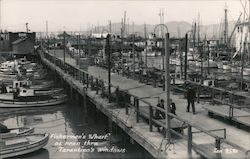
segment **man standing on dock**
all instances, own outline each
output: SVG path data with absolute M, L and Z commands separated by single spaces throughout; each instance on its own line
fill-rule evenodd
M 195 103 L 196 93 L 194 88 L 190 86 L 189 85 L 187 92 L 187 101 L 188 103 L 186 112 L 189 112 L 190 107 L 190 103 L 192 106 L 192 110 L 194 115 L 195 113 Z

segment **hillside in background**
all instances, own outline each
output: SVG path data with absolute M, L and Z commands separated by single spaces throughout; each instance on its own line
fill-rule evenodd
M 167 26 L 171 37 L 184 37 L 186 33 L 187 32 L 192 29 L 192 24 L 189 23 L 184 21 L 173 21 L 165 23 Z M 200 30 L 201 30 L 200 33 L 202 40 L 205 36 L 210 39 L 212 38 L 215 39 L 219 39 L 223 34 L 223 24 L 214 24 L 210 25 L 201 25 Z M 126 25 L 126 26 L 127 32 L 126 30 L 127 35 L 132 33 L 134 32 L 144 37 L 144 24 L 138 25 L 139 24 L 134 24 L 134 28 L 133 30 L 133 25 Z M 112 32 L 115 34 L 120 34 L 121 32 L 121 23 L 113 23 L 111 24 Z M 154 31 L 154 27 L 157 25 L 150 25 L 148 24 L 146 25 L 147 29 L 147 33 L 153 33 Z M 229 22 L 228 26 L 229 30 L 229 37 L 235 25 L 235 23 L 234 22 Z M 103 27 L 100 27 L 100 31 L 109 27 L 107 26 Z M 160 26 L 159 28 L 158 26 L 156 32 L 160 30 Z

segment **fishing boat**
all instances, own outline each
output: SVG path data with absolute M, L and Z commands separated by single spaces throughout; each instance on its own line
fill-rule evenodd
M 47 134 L 31 134 L 27 135 L 22 135 L 11 137 L 5 138 L 0 140 L 0 154 L 1 158 L 5 158 L 14 157 L 30 153 L 34 152 L 42 148 L 47 145 L 49 139 L 49 135 Z
M 12 91 L 18 89 L 16 88 L 20 88 L 22 87 L 26 88 L 30 90 L 36 91 L 43 90 L 47 90 L 51 88 L 54 84 L 54 82 L 52 81 L 45 81 L 33 82 L 29 80 L 22 80 L 20 81 L 13 81 L 13 84 L 8 86 L 6 86 L 7 93 L 11 93 L 15 91 Z
M 30 134 L 34 133 L 34 128 L 22 127 L 18 127 L 20 128 L 8 128 L 9 132 L 1 133 L 0 134 L 0 138 L 2 139 L 10 137 L 18 136 L 19 135 L 23 135 Z
M 59 95 L 53 95 L 41 97 L 37 97 L 27 96 L 19 97 L 18 99 L 14 98 L 13 94 L 11 93 L 5 94 L 0 94 L 0 108 L 22 108 L 33 107 L 37 107 L 52 106 L 61 104 L 67 101 L 67 97 L 65 94 Z

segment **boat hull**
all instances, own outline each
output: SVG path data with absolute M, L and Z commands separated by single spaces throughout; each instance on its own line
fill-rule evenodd
M 23 135 L 16 137 L 18 139 L 23 137 L 24 138 L 31 136 L 33 136 L 39 138 L 37 141 L 33 142 L 28 144 L 15 146 L 6 148 L 3 146 L 4 147 L 0 149 L 0 154 L 1 158 L 5 158 L 14 157 L 30 153 L 34 152 L 42 148 L 47 145 L 49 139 L 49 135 L 47 134 L 34 134 L 30 135 Z M 8 141 L 10 139 L 3 139 L 4 141 Z
M 58 105 L 63 103 L 67 101 L 66 95 L 64 96 L 60 96 L 57 98 L 46 101 L 42 101 L 28 102 L 18 102 L 4 101 L 0 101 L 0 108 L 19 108 L 36 107 L 40 107 L 49 106 Z
M 0 133 L 0 138 L 2 139 L 15 136 L 21 135 L 25 135 L 34 133 L 34 128 L 30 128 L 22 127 L 21 128 L 17 128 L 11 129 L 11 131 L 7 133 Z

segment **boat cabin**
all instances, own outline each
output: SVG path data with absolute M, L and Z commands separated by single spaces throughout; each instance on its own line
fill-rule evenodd
M 34 96 L 34 90 L 32 89 L 28 89 L 21 87 L 20 89 L 19 96 L 21 97 L 25 97 Z
M 215 81 L 213 80 L 204 80 L 203 83 L 205 86 L 215 86 Z
M 14 81 L 13 84 L 13 88 L 27 87 L 28 86 L 32 85 L 32 82 L 27 80 L 22 80 L 24 81 Z

